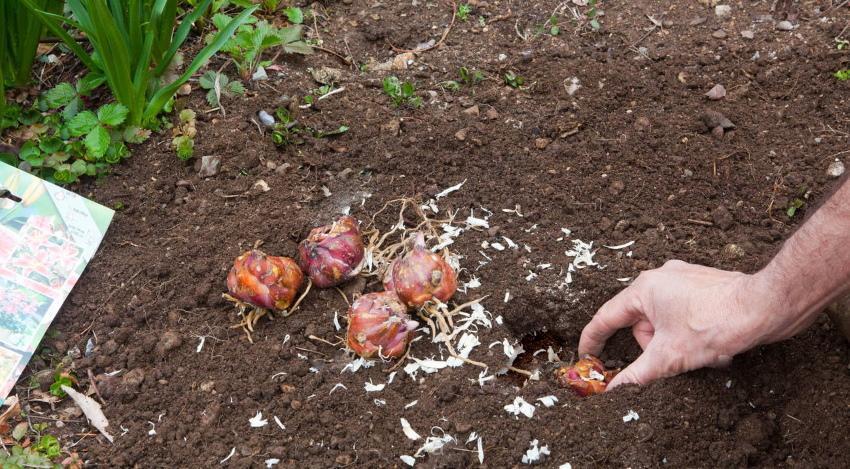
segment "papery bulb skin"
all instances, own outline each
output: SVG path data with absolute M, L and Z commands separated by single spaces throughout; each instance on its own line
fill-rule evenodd
M 240 255 L 235 261 L 227 277 L 227 285 L 230 295 L 236 299 L 256 307 L 277 311 L 285 311 L 291 306 L 299 290 L 304 282 L 304 276 L 294 259 L 283 257 L 269 256 L 258 250 L 251 250 Z
M 586 354 L 572 366 L 558 368 L 555 372 L 555 378 L 562 387 L 568 387 L 581 397 L 586 397 L 604 392 L 609 381 L 617 374 L 617 370 L 606 371 L 603 364 L 597 357 Z
M 379 357 L 384 358 L 397 358 L 403 356 L 416 328 L 420 324 L 410 319 L 405 306 L 394 292 L 382 292 L 363 295 L 354 302 L 348 312 L 347 344 L 358 355 L 365 358 Z
M 320 288 L 328 288 L 340 285 L 354 277 L 360 272 L 363 264 L 365 249 L 362 237 L 357 220 L 350 216 L 344 216 L 332 224 L 312 229 L 308 237 L 299 244 L 299 265 L 315 285 Z
M 433 299 L 446 302 L 452 297 L 457 289 L 457 280 L 455 271 L 442 256 L 427 249 L 423 234 L 417 232 L 412 248 L 401 258 L 394 261 L 390 266 L 384 280 L 384 286 L 387 291 L 395 291 L 399 298 L 409 307 L 420 307 Z

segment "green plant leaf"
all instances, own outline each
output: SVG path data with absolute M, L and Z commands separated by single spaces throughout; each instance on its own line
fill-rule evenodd
M 98 159 L 104 156 L 109 145 L 110 141 L 110 136 L 106 129 L 101 126 L 97 126 L 84 138 L 84 144 L 89 154 Z
M 57 458 L 61 453 L 61 448 L 57 438 L 52 435 L 42 435 L 34 446 L 34 450 L 44 455 L 49 459 Z
M 297 7 L 288 7 L 283 10 L 284 14 L 286 15 L 289 22 L 295 24 L 302 24 L 304 20 L 304 15 L 302 9 Z
M 214 89 L 209 89 L 209 90 L 206 95 L 206 99 L 208 103 L 211 107 L 218 107 L 220 103 L 219 102 L 218 96 L 215 91 Z
M 47 104 L 50 109 L 56 109 L 69 104 L 76 97 L 77 93 L 74 87 L 70 83 L 64 82 L 59 84 L 45 93 L 45 99 Z
M 57 137 L 48 137 L 40 140 L 39 143 L 39 148 L 44 152 L 50 154 L 60 151 L 64 145 L 63 141 Z
M 111 127 L 115 127 L 123 123 L 129 112 L 127 107 L 118 103 L 109 103 L 100 107 L 97 112 L 97 117 L 100 123 Z
M 209 70 L 202 75 L 199 79 L 199 84 L 202 88 L 207 89 L 213 89 L 215 85 L 216 76 L 219 74 L 213 70 Z
M 92 131 L 98 124 L 97 116 L 92 111 L 84 111 L 77 114 L 68 122 L 67 126 L 71 136 L 78 137 L 86 134 Z
M 239 81 L 230 81 L 227 86 L 227 91 L 234 95 L 239 96 L 244 95 L 245 91 L 244 85 Z
M 27 140 L 21 147 L 19 151 L 19 158 L 24 161 L 30 162 L 37 159 L 41 157 L 41 152 L 37 145 L 31 140 Z
M 86 174 L 87 170 L 87 163 L 83 160 L 75 160 L 71 165 L 70 170 L 74 175 L 79 176 Z
M 104 75 L 98 71 L 91 71 L 76 82 L 76 90 L 79 95 L 86 96 L 90 94 L 94 90 L 105 83 L 106 79 Z
M 19 422 L 14 428 L 12 432 L 12 436 L 16 441 L 20 441 L 25 435 L 28 429 L 28 425 L 27 422 Z
M 174 138 L 172 142 L 175 148 L 178 158 L 185 161 L 186 160 L 191 159 L 193 155 L 194 143 L 193 139 L 187 136 L 181 135 Z

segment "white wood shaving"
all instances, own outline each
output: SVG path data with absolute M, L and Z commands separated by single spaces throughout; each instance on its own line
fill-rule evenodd
M 290 335 L 288 334 L 286 334 L 283 340 L 283 344 L 285 345 L 290 339 Z
M 537 229 L 538 228 L 538 224 L 535 223 L 530 227 L 527 229 L 522 230 L 525 231 L 527 233 L 529 233 Z
M 490 228 L 489 223 L 486 219 L 477 218 L 471 215 L 465 220 L 466 227 L 475 229 L 474 228 L 486 229 Z
M 100 432 L 108 441 L 113 442 L 113 436 L 109 434 L 106 429 L 109 425 L 108 420 L 102 411 L 101 406 L 98 402 L 66 385 L 61 385 L 61 389 L 67 393 L 78 407 L 82 410 L 90 424 Z
M 611 250 L 619 250 L 624 249 L 631 246 L 635 244 L 634 240 L 620 245 L 612 246 L 603 245 L 603 247 L 607 248 Z
M 327 198 L 327 197 L 331 197 L 332 193 L 331 192 L 327 187 L 323 185 L 321 188 L 322 191 L 324 196 Z
M 399 457 L 404 463 L 411 467 L 413 467 L 414 466 L 416 461 L 414 457 L 407 455 L 403 455 Z
M 396 376 L 397 372 L 393 371 L 388 376 L 388 378 L 387 385 L 391 384 L 394 380 L 395 376 Z
M 415 400 L 405 405 L 404 408 L 407 409 L 414 407 L 418 402 L 418 400 Z
M 225 458 L 220 461 L 220 464 L 223 464 L 235 455 L 236 451 L 235 447 L 233 447 L 230 452 Z
M 338 383 L 334 385 L 334 386 L 329 392 L 329 394 L 332 394 L 336 389 L 341 388 L 347 390 L 347 388 L 344 384 L 340 383 Z
M 366 392 L 377 392 L 381 391 L 385 388 L 386 384 L 382 383 L 380 384 L 376 384 L 372 383 L 371 378 L 370 381 L 366 383 L 364 383 L 364 387 Z
M 341 330 L 341 326 L 339 322 L 338 315 L 338 311 L 335 310 L 334 312 L 333 323 L 337 331 Z
M 518 418 L 519 415 L 523 415 L 530 419 L 534 416 L 535 408 L 532 404 L 530 404 L 521 397 L 517 396 L 514 400 L 512 404 L 504 405 L 504 410 Z
M 518 245 L 513 241 L 509 238 L 505 236 L 502 236 L 503 239 L 510 249 L 517 249 L 518 247 Z
M 525 278 L 526 281 L 530 282 L 536 278 L 539 275 L 531 271 L 529 271 L 529 273 Z
M 569 463 L 564 463 L 559 466 L 559 469 L 572 469 L 572 465 Z
M 250 427 L 255 428 L 265 427 L 268 423 L 268 419 L 264 419 L 262 414 L 259 410 L 254 417 L 249 420 Z
M 561 228 L 561 232 L 565 234 L 564 235 L 568 237 L 571 236 L 572 232 L 570 229 L 566 228 Z
M 269 469 L 278 464 L 279 464 L 280 460 L 281 459 L 275 458 L 269 458 L 264 461 L 265 464 L 267 469 Z
M 283 430 L 285 430 L 285 426 L 281 421 L 278 416 L 274 416 L 273 419 L 278 426 Z
M 457 191 L 458 190 L 464 185 L 467 180 L 465 178 L 465 180 L 458 184 L 450 187 L 446 189 L 435 195 L 435 199 L 439 200 L 440 199 L 447 196 L 453 192 Z
M 155 423 L 151 421 L 146 422 L 149 423 L 151 425 L 151 429 L 148 431 L 148 435 L 153 436 L 157 434 L 155 427 Z
M 199 337 L 199 343 L 196 349 L 196 353 L 200 353 L 204 347 L 206 336 L 203 336 Z
M 489 245 L 492 247 L 492 248 L 498 251 L 503 251 L 505 250 L 505 246 L 498 242 L 494 242 Z
M 481 437 L 479 437 L 477 443 L 477 448 L 479 463 L 483 464 L 484 460 L 483 441 Z
M 314 367 L 310 367 L 309 370 L 312 373 L 319 373 L 320 370 L 318 368 Z
M 617 278 L 616 280 L 620 282 L 627 282 L 631 281 L 631 277 L 624 277 L 622 278 Z
M 547 395 L 549 396 L 544 396 L 537 399 L 539 401 L 546 407 L 553 407 L 558 401 L 557 397 L 553 395 Z
M 478 436 L 477 432 L 473 431 L 472 431 L 468 437 L 466 441 L 467 444 L 475 440 Z
M 541 460 L 543 456 L 550 455 L 550 451 L 546 445 L 538 447 L 539 441 L 536 439 L 530 442 L 530 447 L 522 457 L 522 463 L 528 465 L 533 464 Z
M 373 401 L 376 406 L 381 407 L 386 405 L 386 400 L 382 399 L 377 399 L 377 398 L 373 400 Z
M 375 361 L 371 360 L 367 360 L 363 358 L 357 358 L 344 366 L 341 372 L 342 374 L 347 370 L 351 371 L 351 373 L 355 373 L 361 368 L 369 368 L 375 365 Z
M 421 439 L 421 436 L 414 430 L 412 428 L 409 422 L 404 418 L 400 418 L 400 422 L 402 427 L 403 432 L 406 437 L 414 441 Z
M 523 247 L 525 251 L 527 251 L 529 253 L 533 252 L 532 251 L 531 247 L 529 245 L 525 244 Z
M 488 381 L 494 380 L 496 376 L 490 375 L 488 377 L 486 369 L 485 371 L 481 371 L 477 380 L 480 387 L 484 387 L 482 386 Z
M 550 345 L 547 350 L 547 358 L 548 362 L 557 362 L 561 361 L 559 357 L 556 352 L 555 353 L 553 349 Z
M 633 410 L 629 410 L 627 414 L 622 418 L 624 423 L 627 423 L 631 421 L 635 421 L 639 420 L 640 417 L 639 417 L 638 413 Z
M 511 298 L 510 293 L 509 291 L 506 291 L 504 299 L 504 303 L 508 303 L 509 302 Z
M 495 318 L 495 321 L 498 325 L 502 325 L 503 323 L 503 317 L 500 315 Z
M 427 438 L 424 445 L 417 450 L 415 456 L 419 457 L 425 453 L 434 453 L 441 450 L 447 443 L 456 441 L 452 436 L 447 433 L 440 437 L 435 436 L 431 436 Z

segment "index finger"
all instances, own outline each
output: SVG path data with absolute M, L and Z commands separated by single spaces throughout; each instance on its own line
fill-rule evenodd
M 634 284 L 622 291 L 603 305 L 592 319 L 585 327 L 582 332 L 579 344 L 579 355 L 587 354 L 598 355 L 603 349 L 606 342 L 614 333 L 620 329 L 633 326 L 643 317 L 637 297 Z

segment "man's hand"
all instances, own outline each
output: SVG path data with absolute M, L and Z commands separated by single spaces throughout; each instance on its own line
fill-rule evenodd
M 662 268 L 644 272 L 627 288 L 603 306 L 583 331 L 579 346 L 579 354 L 588 353 L 598 355 L 602 350 L 607 339 L 619 329 L 631 326 L 634 337 L 644 351 L 642 355 L 613 379 L 608 389 L 627 383 L 645 384 L 651 381 L 707 366 L 724 366 L 735 355 L 760 343 L 776 341 L 791 336 L 807 324 L 790 327 L 780 304 L 757 276 L 694 265 L 675 260 L 667 262 Z

